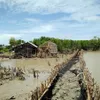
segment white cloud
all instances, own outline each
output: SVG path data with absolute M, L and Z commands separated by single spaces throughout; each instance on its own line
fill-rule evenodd
M 3 39 L 13 37 L 17 38 L 21 36 L 23 34 L 11 34 L 8 32 L 9 33 L 4 33 L 0 35 L 0 39 Z
M 71 13 L 72 15 L 70 19 L 81 21 L 92 16 L 96 16 L 96 13 L 97 15 L 100 11 L 100 6 L 96 1 L 98 0 L 0 0 L 0 2 L 2 2 L 6 5 L 12 10 L 10 11 L 17 12 L 21 12 L 36 13 L 45 14 L 60 13 L 62 12 L 67 13 Z M 28 21 L 37 21 L 37 19 L 25 19 Z
M 25 21 L 30 22 L 34 22 L 37 23 L 42 21 L 40 19 L 32 18 L 25 18 Z
M 52 25 L 46 24 L 47 25 L 43 25 L 37 26 L 33 28 L 25 29 L 20 29 L 22 30 L 18 29 L 20 30 L 5 31 L 0 32 L 0 44 L 8 44 L 8 42 L 11 37 L 15 37 L 17 39 L 25 39 L 27 41 L 32 40 L 34 37 L 35 35 L 35 37 L 40 36 L 43 34 L 46 34 L 51 32 L 55 29 L 54 28 Z
M 16 24 L 17 22 L 17 20 L 9 20 L 8 23 L 12 24 Z
M 20 38 L 24 35 L 22 34 L 12 34 L 8 32 L 6 33 L 0 34 L 0 44 L 8 44 L 9 39 L 12 37 L 16 38 Z
M 21 30 L 19 30 L 16 32 L 23 33 L 35 33 L 33 34 L 38 33 L 36 34 L 41 33 L 48 33 L 53 31 L 54 29 L 55 28 L 51 25 L 40 25 L 42 26 L 37 26 L 33 28 Z
M 100 21 L 100 17 L 98 16 L 90 16 L 86 18 L 84 18 L 84 20 L 89 21 Z
M 11 36 L 19 38 L 19 37 L 23 36 L 23 37 L 34 34 L 42 34 L 46 35 L 51 33 L 53 37 L 53 33 L 57 35 L 54 36 L 59 37 L 61 37 L 62 36 L 57 33 L 66 33 L 68 35 L 67 33 L 72 33 L 72 35 L 77 37 L 76 33 L 83 33 L 87 34 L 87 33 L 91 34 L 98 32 L 99 34 L 99 28 L 100 16 L 96 16 L 99 14 L 100 10 L 100 5 L 95 2 L 98 0 L 0 0 L 0 7 L 2 3 L 3 4 L 6 6 L 4 6 L 5 10 L 8 6 L 9 9 L 6 10 L 10 10 L 9 15 L 9 17 L 11 13 L 11 17 L 13 15 L 11 12 L 11 11 L 18 14 L 19 16 L 19 18 L 21 20 L 15 21 L 12 19 L 10 20 L 13 20 L 8 22 L 11 23 L 16 24 L 13 26 L 10 26 L 8 28 L 5 29 L 13 28 L 11 29 L 15 31 L 8 31 L 5 35 L 1 35 L 1 40 L 4 36 L 4 38 L 12 37 Z M 53 13 L 58 13 L 59 16 L 61 12 L 65 14 L 62 14 L 62 18 L 61 18 L 58 16 L 57 15 L 58 19 L 54 20 L 52 19 L 54 18 L 46 18 L 47 17 L 45 14 L 49 14 L 47 15 L 51 14 L 52 17 L 56 15 Z M 42 17 L 41 19 L 41 16 L 38 16 L 38 19 L 34 18 L 34 15 L 38 13 L 40 15 L 44 14 Z M 71 15 L 67 16 L 67 13 Z M 83 23 L 85 22 L 91 22 L 89 23 Z M 27 12 L 23 14 L 22 12 Z M 15 15 L 14 17 L 17 19 L 17 18 Z M 66 34 L 62 35 L 64 37 L 65 35 Z M 20 14 L 17 13 L 21 13 L 21 15 Z M 21 19 L 22 17 L 24 19 Z M 13 34 L 14 32 L 15 34 L 15 35 Z M 75 23 L 73 22 L 76 21 Z M 25 35 L 20 35 L 23 34 Z M 25 14 L 25 16 L 23 15 Z M 46 19 L 45 21 L 45 17 Z M 28 38 L 27 36 L 26 38 Z M 63 16 L 64 15 L 66 16 Z M 44 18 L 43 17 L 44 15 Z M 94 23 L 91 23 L 92 22 Z M 8 35 L 9 34 L 11 35 Z M 29 35 L 26 35 L 27 34 Z M 20 17 L 21 16 L 21 18 Z
M 54 21 L 58 22 L 67 21 L 72 21 L 83 22 L 87 22 L 100 21 L 100 16 L 92 15 L 87 15 L 89 16 L 83 15 L 84 16 L 81 15 L 73 14 L 69 17 L 63 17 Z
M 77 1 L 73 0 L 0 0 L 1 1 L 5 3 L 10 7 L 15 8 L 14 10 L 19 11 L 34 13 L 41 13 L 39 12 L 46 13 L 50 13 L 65 12 L 67 13 L 76 12 L 84 8 L 87 8 L 89 11 L 89 8 L 93 8 L 91 7 L 95 5 L 93 5 L 95 1 L 96 0 L 86 0 L 88 1 L 80 0 L 75 0 Z
M 0 32 L 1 33 L 0 38 L 6 38 L 13 37 L 18 38 L 23 36 L 27 34 L 30 34 L 28 35 L 33 34 L 44 33 L 48 33 L 53 31 L 54 29 L 55 28 L 51 25 L 47 24 L 46 25 L 42 25 L 34 27 L 34 28 L 22 29 L 20 30 L 21 29 L 17 30 L 12 31 L 14 30 L 10 31 L 6 31 Z

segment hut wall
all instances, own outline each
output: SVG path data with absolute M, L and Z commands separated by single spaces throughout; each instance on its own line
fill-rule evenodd
M 19 58 L 23 56 L 24 57 L 31 57 L 35 54 L 37 53 L 37 48 L 32 45 L 28 43 L 25 43 L 25 44 L 17 46 L 14 50 L 15 52 L 15 58 Z

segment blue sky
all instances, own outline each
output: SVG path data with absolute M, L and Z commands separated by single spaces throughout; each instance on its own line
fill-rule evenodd
M 0 44 L 8 44 L 9 42 L 10 37 L 14 37 L 17 39 L 23 39 L 26 41 L 32 40 L 32 39 L 41 37 L 42 36 L 54 37 L 64 39 L 82 40 L 86 39 L 90 39 L 96 36 L 100 37 L 100 1 L 98 0 L 0 0 Z

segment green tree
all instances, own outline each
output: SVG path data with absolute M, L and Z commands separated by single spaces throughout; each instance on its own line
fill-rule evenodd
M 20 39 L 18 40 L 16 40 L 16 45 L 20 45 L 21 43 L 25 43 L 25 41 Z
M 13 37 L 11 37 L 9 41 L 9 44 L 12 46 L 10 47 L 16 46 L 16 39 Z

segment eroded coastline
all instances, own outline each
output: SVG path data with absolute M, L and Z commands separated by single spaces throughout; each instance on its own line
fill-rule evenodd
M 94 80 L 88 70 L 85 65 L 86 65 L 84 60 L 83 57 L 83 52 L 81 51 L 82 52 L 77 52 L 71 56 L 68 57 L 71 59 L 67 59 L 64 63 L 56 65 L 54 71 L 53 69 L 49 78 L 50 79 L 46 81 L 41 84 L 41 88 L 37 88 L 37 90 L 34 89 L 33 88 L 31 93 L 30 93 L 26 90 L 27 92 L 23 94 L 19 95 L 20 94 L 15 95 L 14 96 L 16 100 L 38 100 L 57 100 L 88 100 L 86 99 L 92 100 L 94 97 L 94 100 L 97 100 L 99 97 L 99 89 L 97 85 L 94 85 Z M 9 98 L 14 95 L 13 94 L 12 93 L 10 97 L 9 94 L 8 97 L 2 95 L 2 96 L 1 100 L 6 100 L 7 97 L 8 99 L 9 100 L 11 99 Z M 47 75 L 45 74 L 41 74 L 40 76 Z M 58 63 L 59 61 L 60 60 L 56 61 Z M 33 87 L 33 85 L 29 86 L 32 87 Z M 30 81 L 32 79 L 31 77 Z M 36 81 L 36 80 L 37 79 L 33 80 Z M 29 92 L 31 90 L 30 88 Z M 47 86 L 49 85 L 50 87 Z M 34 90 L 35 90 L 35 92 L 33 91 Z M 46 92 L 44 91 L 47 90 Z M 36 85 L 35 87 L 37 87 Z M 50 68 L 50 65 L 49 66 Z M 37 86 L 37 83 L 36 84 Z M 3 98 L 5 99 L 2 99 Z

